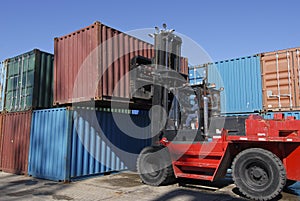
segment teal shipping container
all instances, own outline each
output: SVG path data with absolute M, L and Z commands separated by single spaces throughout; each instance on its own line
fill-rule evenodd
M 7 61 L 2 61 L 4 62 L 0 62 L 0 112 L 2 112 L 4 110 L 5 96 L 6 81 L 7 65 Z
M 7 64 L 7 84 L 5 92 L 5 110 L 9 112 L 27 111 L 28 110 L 40 108 L 48 108 L 52 107 L 53 103 L 53 64 L 54 56 L 49 53 L 43 52 L 35 48 L 34 50 L 6 60 Z
M 83 109 L 57 108 L 51 109 L 37 110 L 33 112 L 28 168 L 28 175 L 35 177 L 58 181 L 67 181 L 87 176 L 107 173 L 125 170 L 135 169 L 137 156 L 143 148 L 151 144 L 150 120 L 146 111 L 135 111 L 116 109 L 99 109 L 95 110 L 89 109 Z
M 209 83 L 215 83 L 217 89 L 222 87 L 225 89 L 221 93 L 221 113 L 226 114 L 247 113 L 260 112 L 262 109 L 262 86 L 261 73 L 260 58 L 257 54 L 253 56 L 243 57 L 235 59 L 228 60 L 216 62 L 208 65 L 207 75 Z

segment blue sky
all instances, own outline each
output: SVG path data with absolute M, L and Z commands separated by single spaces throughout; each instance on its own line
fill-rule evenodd
M 299 35 L 300 30 L 299 21 L 300 0 L 265 1 L 261 0 L 244 1 L 240 0 L 219 0 L 177 1 L 159 0 L 143 1 L 139 0 L 109 1 L 92 0 L 76 1 L 53 0 L 47 1 L 28 0 L 24 1 L 11 0 L 1 2 L 0 21 L 0 61 L 36 48 L 53 53 L 53 38 L 66 34 L 91 24 L 97 20 L 122 31 L 129 31 L 134 29 L 149 28 L 166 23 L 180 33 L 189 37 L 203 47 L 215 61 L 256 54 L 257 53 L 300 46 Z

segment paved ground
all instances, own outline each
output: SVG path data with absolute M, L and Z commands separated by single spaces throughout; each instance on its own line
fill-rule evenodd
M 73 182 L 67 184 L 37 179 L 29 177 L 0 172 L 0 200 L 6 201 L 21 200 L 88 200 L 129 201 L 165 201 L 169 200 L 188 201 L 195 201 L 199 200 L 210 201 L 241 201 L 246 199 L 241 198 L 231 179 L 229 178 L 208 184 L 207 182 L 184 181 L 185 185 L 184 186 L 176 184 L 168 186 L 154 187 L 143 185 L 140 181 L 137 175 L 130 172 L 125 172 L 118 174 L 92 178 Z M 279 200 L 286 201 L 300 200 L 299 196 L 292 192 L 288 193 L 284 192 L 279 196 Z

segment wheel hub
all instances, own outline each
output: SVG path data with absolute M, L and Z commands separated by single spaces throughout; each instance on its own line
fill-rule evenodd
M 252 180 L 257 182 L 260 185 L 265 184 L 268 180 L 267 174 L 265 170 L 264 169 L 260 167 L 255 166 L 250 168 L 250 173 Z

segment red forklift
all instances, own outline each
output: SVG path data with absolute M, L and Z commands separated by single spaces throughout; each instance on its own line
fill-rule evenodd
M 276 114 L 272 120 L 265 119 L 258 115 L 225 117 L 220 115 L 220 94 L 223 89 L 216 89 L 213 84 L 207 83 L 205 78 L 199 85 L 189 86 L 187 75 L 180 73 L 181 38 L 174 34 L 174 30 L 168 30 L 164 24 L 164 30 L 157 29 L 153 35 L 155 43 L 155 58 L 151 60 L 138 56 L 131 61 L 131 67 L 133 71 L 131 78 L 131 90 L 134 91 L 133 96 L 140 99 L 151 100 L 152 104 L 151 119 L 151 125 L 153 138 L 152 145 L 143 149 L 140 154 L 137 161 L 137 167 L 141 180 L 146 184 L 155 186 L 166 185 L 174 182 L 178 178 L 185 178 L 212 181 L 225 177 L 227 170 L 231 168 L 234 182 L 241 193 L 246 197 L 253 200 L 270 200 L 278 196 L 286 185 L 300 180 L 300 169 L 298 165 L 300 161 L 300 121 L 292 117 L 286 117 L 280 113 Z M 197 102 L 197 116 L 190 125 L 185 125 L 188 109 L 192 101 Z

